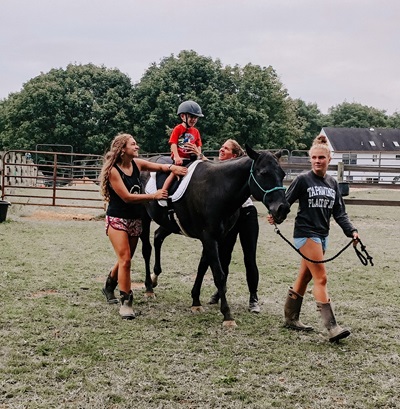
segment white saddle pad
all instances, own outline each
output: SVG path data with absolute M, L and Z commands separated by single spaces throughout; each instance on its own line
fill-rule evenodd
M 171 197 L 172 202 L 179 200 L 183 195 L 191 179 L 193 173 L 198 164 L 203 161 L 197 159 L 188 169 L 187 174 L 183 177 L 181 182 L 178 187 L 178 188 Z M 150 172 L 150 177 L 145 187 L 145 193 L 149 194 L 153 194 L 157 191 L 156 180 L 156 172 Z M 167 200 L 159 200 L 158 202 L 160 206 L 167 207 Z

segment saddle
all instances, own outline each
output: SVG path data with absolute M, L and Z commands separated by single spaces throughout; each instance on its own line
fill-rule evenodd
M 167 177 L 168 177 L 168 173 L 162 172 L 161 171 L 156 173 L 156 186 L 157 190 L 162 188 Z M 175 177 L 173 182 L 168 191 L 171 197 L 177 190 L 182 180 L 182 177 Z M 157 159 L 157 163 L 168 164 L 173 164 L 173 160 L 168 156 L 161 156 Z M 183 159 L 183 164 L 181 165 L 188 168 L 194 163 L 197 158 L 195 155 L 193 159 Z
M 172 222 L 176 222 L 174 218 L 174 209 L 172 205 L 172 198 L 173 194 L 177 191 L 183 178 L 180 177 L 175 177 L 173 182 L 168 191 L 169 196 L 166 202 L 168 210 L 168 217 Z M 162 188 L 167 177 L 168 177 L 168 173 L 162 172 L 156 172 L 156 188 L 157 190 Z M 190 159 L 183 159 L 182 165 L 188 168 L 197 160 L 197 156 L 193 155 Z M 162 156 L 157 159 L 157 163 L 174 164 L 171 158 L 166 156 Z M 158 204 L 161 204 L 160 200 Z

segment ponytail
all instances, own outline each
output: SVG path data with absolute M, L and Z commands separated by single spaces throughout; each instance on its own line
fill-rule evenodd
M 321 149 L 325 151 L 327 155 L 328 158 L 331 158 L 331 152 L 329 146 L 327 137 L 324 135 L 318 135 L 314 140 L 312 145 L 309 151 L 309 156 L 311 156 L 311 151 L 315 148 Z

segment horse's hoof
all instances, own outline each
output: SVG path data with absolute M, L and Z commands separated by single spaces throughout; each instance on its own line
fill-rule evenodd
M 204 312 L 204 308 L 201 306 L 192 306 L 191 308 L 191 312 L 194 313 L 200 313 Z
M 151 275 L 152 287 L 155 288 L 158 284 L 158 276 L 156 274 L 152 273 Z
M 155 299 L 156 297 L 156 296 L 154 292 L 146 291 L 144 295 L 147 298 L 151 298 Z
M 237 325 L 235 321 L 236 320 L 226 320 L 228 321 L 223 321 L 223 327 L 226 328 L 233 328 L 237 327 Z

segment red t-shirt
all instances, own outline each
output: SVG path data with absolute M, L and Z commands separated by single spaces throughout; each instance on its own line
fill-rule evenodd
M 190 153 L 184 148 L 184 144 L 190 142 L 201 148 L 202 144 L 200 133 L 197 129 L 193 127 L 187 128 L 181 123 L 174 128 L 172 132 L 169 140 L 169 144 L 176 144 L 180 158 L 190 158 Z

